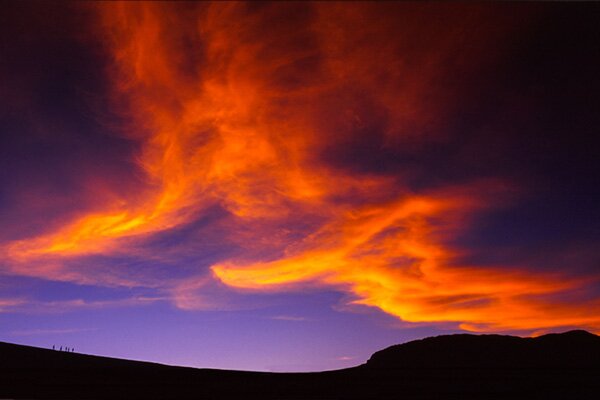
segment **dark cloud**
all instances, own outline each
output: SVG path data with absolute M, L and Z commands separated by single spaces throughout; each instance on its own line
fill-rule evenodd
M 113 134 L 107 127 L 108 117 L 119 118 L 108 111 L 105 77 L 106 57 L 99 43 L 91 39 L 89 29 L 93 16 L 88 8 L 69 2 L 8 2 L 4 5 L 1 20 L 0 72 L 2 97 L 0 116 L 0 210 L 3 222 L 0 236 L 3 240 L 20 238 L 40 231 L 42 220 L 46 229 L 75 213 L 87 209 L 107 200 L 105 187 L 115 194 L 126 195 L 135 186 L 136 176 L 135 167 L 131 160 L 136 145 Z

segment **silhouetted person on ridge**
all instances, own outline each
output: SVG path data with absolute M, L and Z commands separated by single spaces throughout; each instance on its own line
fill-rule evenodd
M 53 345 L 52 348 L 52 350 L 55 350 L 55 345 Z
M 62 351 L 62 347 L 61 345 L 59 351 Z

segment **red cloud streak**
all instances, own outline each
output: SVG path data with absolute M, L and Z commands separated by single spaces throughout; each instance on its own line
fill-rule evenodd
M 229 212 L 233 227 L 253 226 L 250 233 L 230 229 L 231 241 L 241 237 L 269 247 L 264 238 L 274 234 L 273 227 L 282 221 L 313 221 L 314 229 L 301 239 L 283 243 L 282 255 L 266 260 L 243 256 L 212 265 L 213 278 L 235 289 L 254 291 L 278 291 L 307 286 L 331 287 L 350 294 L 354 303 L 371 306 L 409 322 L 453 322 L 468 330 L 534 330 L 573 325 L 599 330 L 600 317 L 586 308 L 560 299 L 560 295 L 581 287 L 586 282 L 561 276 L 529 272 L 517 266 L 494 267 L 456 264 L 459 251 L 448 244 L 448 239 L 466 230 L 470 215 L 494 204 L 493 196 L 502 184 L 481 182 L 414 192 L 405 181 L 409 171 L 394 173 L 360 173 L 328 161 L 327 151 L 343 148 L 349 136 L 379 134 L 388 148 L 433 140 L 444 133 L 442 121 L 454 106 L 447 100 L 458 93 L 447 77 L 454 72 L 476 73 L 478 63 L 490 62 L 486 42 L 502 47 L 502 32 L 481 27 L 492 11 L 473 5 L 454 10 L 444 5 L 378 4 L 277 4 L 264 6 L 225 2 L 182 7 L 161 3 L 103 3 L 98 6 L 98 32 L 106 39 L 113 59 L 110 77 L 114 102 L 129 119 L 128 134 L 142 145 L 136 161 L 147 179 L 147 191 L 133 199 L 119 199 L 105 209 L 82 217 L 41 236 L 11 243 L 5 250 L 16 273 L 55 277 L 56 270 L 28 269 L 28 264 L 45 257 L 62 258 L 120 251 L 123 238 L 141 238 L 182 225 L 216 204 Z

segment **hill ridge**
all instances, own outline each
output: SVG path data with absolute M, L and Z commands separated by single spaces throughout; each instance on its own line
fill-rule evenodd
M 549 367 L 587 367 L 600 365 L 600 337 L 584 330 L 573 330 L 561 333 L 551 333 L 535 337 L 524 337 L 494 334 L 476 334 L 462 333 L 429 337 L 391 346 L 376 352 L 369 359 L 365 365 L 375 368 L 384 368 L 469 367 L 473 368 L 492 367 L 514 368 Z
M 572 331 L 567 333 L 545 335 L 535 338 L 522 338 L 513 336 L 461 334 L 436 336 L 392 346 L 374 353 L 366 363 L 356 367 L 341 370 L 307 373 L 276 373 L 193 368 L 59 351 L 0 342 L 0 398 L 25 399 L 180 399 L 196 398 L 217 399 L 344 399 L 348 400 L 406 398 L 419 399 L 469 399 L 594 398 L 600 390 L 600 337 L 584 331 Z

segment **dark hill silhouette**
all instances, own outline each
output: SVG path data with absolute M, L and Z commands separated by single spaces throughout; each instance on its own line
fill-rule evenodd
M 309 373 L 268 373 L 189 368 L 56 351 L 0 342 L 0 398 L 31 399 L 148 399 L 405 399 L 530 399 L 534 398 L 591 399 L 600 397 L 600 337 L 584 331 L 572 331 L 567 333 L 546 335 L 536 338 L 524 338 L 496 335 L 470 335 L 464 334 L 433 337 L 390 347 L 374 354 L 366 364 L 344 370 Z
M 600 337 L 580 329 L 560 334 L 550 334 L 534 338 L 524 338 L 512 336 L 458 334 L 433 337 L 393 346 L 373 354 L 366 364 L 370 367 L 377 368 L 425 368 L 434 366 L 440 368 L 545 368 L 554 367 L 587 368 L 600 366 Z

